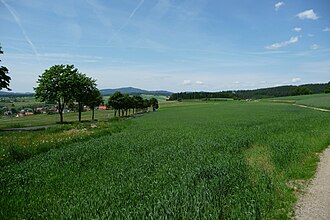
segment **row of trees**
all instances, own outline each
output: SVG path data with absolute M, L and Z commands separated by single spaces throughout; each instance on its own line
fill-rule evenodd
M 83 109 L 83 105 L 89 106 L 92 110 L 92 118 L 94 121 L 94 110 L 96 106 L 100 105 L 103 101 L 100 91 L 96 88 L 96 80 L 86 76 L 86 75 L 77 71 L 79 70 L 73 66 L 75 65 L 54 65 L 47 70 L 41 75 L 37 81 L 38 85 L 35 89 L 35 96 L 38 100 L 43 101 L 50 101 L 57 102 L 58 110 L 60 117 L 60 122 L 63 123 L 63 113 L 64 107 L 70 103 L 74 102 L 78 102 L 78 118 L 81 122 L 81 113 Z
M 127 94 L 123 94 L 120 92 L 115 92 L 109 99 L 107 104 L 108 106 L 113 108 L 114 110 L 114 116 L 116 117 L 118 112 L 118 117 L 130 114 L 132 109 L 133 114 L 138 113 L 136 112 L 142 111 L 144 112 L 148 110 L 149 107 L 152 107 L 153 111 L 154 111 L 159 108 L 158 101 L 157 99 L 153 98 L 152 97 L 149 101 L 148 99 L 144 99 L 140 96 L 130 96 Z
M 83 106 L 86 105 L 92 109 L 92 120 L 94 120 L 94 109 L 104 102 L 100 92 L 97 88 L 96 81 L 82 73 L 78 72 L 78 69 L 73 66 L 75 65 L 54 65 L 44 72 L 37 80 L 38 85 L 35 89 L 35 97 L 42 102 L 48 101 L 49 102 L 56 102 L 58 107 L 58 111 L 60 115 L 60 122 L 63 123 L 63 111 L 65 106 L 72 105 L 75 101 L 78 105 L 78 118 L 81 122 L 81 114 L 83 110 Z M 133 114 L 139 111 L 147 111 L 149 107 L 152 107 L 154 112 L 158 107 L 158 101 L 154 97 L 149 100 L 143 98 L 139 96 L 130 96 L 116 91 L 109 99 L 107 104 L 114 109 L 114 116 L 121 116 L 128 115 L 133 109 Z

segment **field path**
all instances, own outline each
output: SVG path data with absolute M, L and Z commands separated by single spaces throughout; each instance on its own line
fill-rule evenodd
M 46 126 L 40 126 L 28 127 L 16 128 L 0 129 L 0 133 L 1 131 L 6 132 L 22 131 L 29 131 L 44 130 L 50 127 L 53 127 L 50 125 Z
M 306 220 L 310 219 L 321 220 L 330 220 L 330 145 L 323 153 L 320 160 L 315 178 L 312 181 L 310 185 L 306 190 L 305 194 L 299 199 L 296 205 L 296 215 L 295 219 L 300 220 Z
M 292 104 L 295 106 L 304 107 L 302 108 L 307 108 L 320 111 L 326 112 L 330 112 L 330 110 L 321 108 L 314 107 L 298 104 Z

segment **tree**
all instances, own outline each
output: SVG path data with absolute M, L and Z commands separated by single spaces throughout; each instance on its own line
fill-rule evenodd
M 92 109 L 92 121 L 94 121 L 95 106 L 96 107 L 100 105 L 103 104 L 104 101 L 102 96 L 100 92 L 97 88 L 94 88 L 94 89 L 86 94 L 86 101 L 84 103 Z
M 65 106 L 69 101 L 74 99 L 74 91 L 75 81 L 78 71 L 73 65 L 54 65 L 47 70 L 41 75 L 39 75 L 39 79 L 37 80 L 38 86 L 34 88 L 35 92 L 35 96 L 38 100 L 43 101 L 56 101 L 58 106 L 58 111 L 60 115 L 60 123 L 63 123 L 63 111 Z
M 330 93 L 330 81 L 329 81 L 324 90 L 325 93 Z
M 112 107 L 114 110 L 114 116 L 115 118 L 117 114 L 116 114 L 118 110 L 118 115 L 120 118 L 120 110 L 122 109 L 122 105 L 121 100 L 123 98 L 123 94 L 120 92 L 118 91 L 116 92 L 111 96 L 109 98 L 108 102 L 108 106 Z
M 133 96 L 135 109 L 136 109 L 136 113 L 139 109 L 140 110 L 144 109 L 144 99 L 140 96 Z
M 78 73 L 73 74 L 73 81 L 74 85 L 72 89 L 73 89 L 73 97 L 76 102 L 78 102 L 78 119 L 80 123 L 81 121 L 81 115 L 83 108 L 83 106 L 84 102 L 89 101 L 91 101 L 87 99 L 89 98 L 88 95 L 92 95 L 93 91 L 96 90 L 96 82 L 95 80 L 91 78 L 86 76 L 85 74 L 80 73 L 76 72 Z
M 9 74 L 9 72 L 7 68 L 3 66 L 0 66 L 0 90 L 4 89 L 2 88 L 9 90 L 7 91 L 11 91 L 11 88 L 10 90 L 9 85 L 11 78 L 8 74 Z M 2 48 L 0 45 L 0 54 L 3 54 L 4 52 L 3 53 Z M 1 59 L 0 61 L 1 63 Z
M 159 108 L 158 100 L 156 98 L 152 98 L 148 101 L 150 101 L 150 105 L 152 106 L 153 110 L 154 111 Z

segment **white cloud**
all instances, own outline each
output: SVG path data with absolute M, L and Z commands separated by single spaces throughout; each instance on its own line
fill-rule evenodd
M 284 5 L 284 2 L 279 2 L 275 4 L 275 9 L 277 12 L 280 8 L 280 7 Z
M 329 27 L 325 27 L 322 31 L 326 32 L 330 32 L 330 28 Z
M 292 37 L 287 41 L 285 41 L 277 43 L 271 44 L 273 45 L 266 46 L 266 49 L 278 49 L 282 47 L 284 47 L 288 45 L 293 44 L 298 42 L 299 38 L 298 36 L 294 36 L 296 37 Z
M 183 80 L 183 83 L 181 84 L 186 85 L 190 85 L 191 84 L 191 80 Z
M 201 81 L 196 81 L 195 84 L 199 85 L 203 85 L 205 83 Z
M 313 44 L 313 46 L 312 44 L 310 48 L 314 50 L 319 49 L 321 47 L 319 45 L 315 44 Z
M 297 14 L 296 16 L 300 17 L 299 18 L 303 20 L 306 19 L 317 20 L 319 17 L 315 14 L 317 13 L 314 13 L 313 9 L 309 9 L 311 10 L 307 10 Z
M 239 81 L 235 81 L 232 83 L 236 84 L 240 84 L 240 82 Z
M 308 37 L 314 37 L 314 35 L 312 34 L 308 34 Z
M 301 78 L 294 78 L 290 81 L 293 83 L 296 83 L 301 81 Z
M 294 27 L 296 28 L 291 29 L 296 32 L 299 32 L 303 29 L 299 27 Z

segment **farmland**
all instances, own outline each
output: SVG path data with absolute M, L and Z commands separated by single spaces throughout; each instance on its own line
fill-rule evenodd
M 0 218 L 121 218 L 161 218 L 190 219 L 199 218 L 222 219 L 286 219 L 292 215 L 295 199 L 294 182 L 310 179 L 314 173 L 318 159 L 317 154 L 330 144 L 330 114 L 302 108 L 285 103 L 228 101 L 188 102 L 162 102 L 160 110 L 139 117 L 118 122 L 126 124 L 119 131 L 65 143 L 61 148 L 55 148 L 25 160 L 0 168 L 1 195 L 0 202 Z
M 309 106 L 327 109 L 330 109 L 330 94 L 314 94 L 312 95 L 296 96 L 280 97 L 272 99 L 273 100 L 281 101 L 286 102 L 299 104 Z

